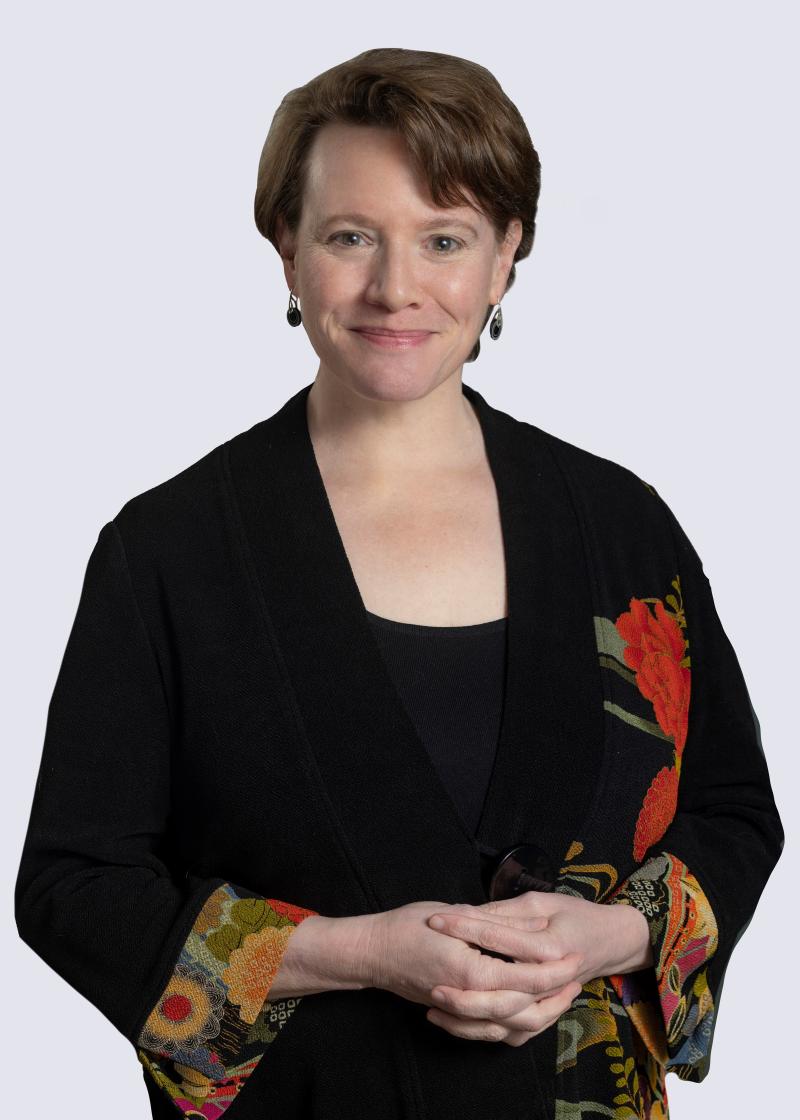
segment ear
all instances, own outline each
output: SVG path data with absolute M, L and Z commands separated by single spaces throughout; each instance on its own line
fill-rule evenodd
M 288 228 L 282 214 L 277 216 L 276 223 L 276 238 L 278 242 L 279 252 L 282 260 L 285 277 L 290 290 L 295 290 L 295 295 L 300 296 L 296 286 L 297 275 L 295 266 L 296 238 Z
M 493 305 L 501 301 L 502 297 L 505 293 L 508 276 L 514 260 L 514 255 L 521 240 L 523 229 L 521 220 L 515 217 L 509 221 L 504 238 L 497 250 L 495 270 L 493 276 L 491 301 Z

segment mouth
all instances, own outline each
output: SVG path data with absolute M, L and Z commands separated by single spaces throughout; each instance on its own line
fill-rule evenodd
M 421 330 L 397 331 L 380 328 L 352 328 L 353 333 L 371 344 L 390 349 L 405 349 L 422 344 L 432 336 L 433 332 Z

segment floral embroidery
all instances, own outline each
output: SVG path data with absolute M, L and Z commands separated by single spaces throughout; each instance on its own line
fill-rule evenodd
M 634 681 L 641 695 L 652 704 L 660 732 L 674 744 L 673 767 L 663 767 L 654 778 L 645 796 L 634 831 L 633 854 L 638 863 L 664 834 L 676 812 L 681 759 L 687 737 L 691 682 L 690 659 L 687 653 L 686 622 L 682 601 L 679 575 L 671 583 L 677 593 L 665 596 L 671 612 L 660 598 L 630 598 L 628 611 L 620 613 L 613 625 L 623 644 L 621 650 L 624 662 L 634 673 Z M 648 731 L 647 722 L 615 708 L 615 713 Z M 608 652 L 605 644 L 599 643 L 600 655 Z M 654 611 L 650 610 L 648 604 L 654 604 Z
M 656 1057 L 668 1067 L 697 1066 L 708 1054 L 713 1030 L 714 1006 L 705 968 L 692 980 L 692 976 L 713 956 L 718 944 L 718 929 L 711 905 L 696 879 L 681 860 L 668 853 L 659 853 L 632 873 L 611 901 L 636 906 L 648 920 L 658 986 L 658 993 L 666 1045 L 657 1041 L 646 1024 L 641 1032 Z M 643 977 L 649 977 L 647 970 L 610 978 L 619 996 L 638 1026 L 636 1005 L 647 1000 L 642 991 Z
M 682 861 L 666 851 L 652 857 L 617 886 L 618 874 L 611 865 L 570 862 L 585 853 L 582 842 L 574 841 L 556 889 L 595 901 L 637 906 L 647 917 L 655 967 L 620 976 L 601 977 L 585 984 L 581 996 L 557 1021 L 557 1065 L 556 1120 L 580 1120 L 585 1112 L 598 1111 L 620 1120 L 666 1120 L 669 1114 L 665 1078 L 668 1069 L 684 1080 L 700 1080 L 706 1067 L 714 1026 L 714 1002 L 708 983 L 706 966 L 718 946 L 718 931 L 712 908 L 700 885 Z M 592 1084 L 599 1085 L 595 1101 L 580 1100 L 580 1086 L 585 1083 L 590 1070 Z
M 662 837 L 673 818 L 677 807 L 680 761 L 687 737 L 690 690 L 689 657 L 684 655 L 688 643 L 680 630 L 686 625 L 683 611 L 676 615 L 669 614 L 661 600 L 655 599 L 655 616 L 649 611 L 645 600 L 631 599 L 629 611 L 620 615 L 616 621 L 616 628 L 627 644 L 624 650 L 625 663 L 636 670 L 636 682 L 642 695 L 652 702 L 658 723 L 664 732 L 672 737 L 675 747 L 674 766 L 661 769 L 647 791 L 635 828 L 633 855 L 640 862 L 647 851 Z M 680 594 L 679 576 L 672 582 Z
M 626 664 L 636 671 L 636 683 L 643 696 L 652 702 L 659 725 L 666 734 L 672 738 L 678 755 L 682 753 L 687 736 L 690 689 L 689 659 L 684 655 L 688 642 L 680 630 L 686 626 L 685 616 L 675 596 L 669 595 L 667 601 L 675 604 L 676 614 L 669 613 L 660 599 L 643 599 L 631 598 L 629 611 L 621 613 L 614 624 L 626 644 L 623 653 Z M 680 595 L 680 583 L 677 575 L 672 584 Z M 648 609 L 647 603 L 655 603 L 654 614 Z
M 669 851 L 656 852 L 642 864 L 644 856 L 664 836 L 676 813 L 682 757 L 687 742 L 691 673 L 680 579 L 672 579 L 673 593 L 660 598 L 630 598 L 628 610 L 614 618 L 594 617 L 600 666 L 626 681 L 634 692 L 626 706 L 606 698 L 604 708 L 628 725 L 672 746 L 672 765 L 663 765 L 663 751 L 658 757 L 659 768 L 648 788 L 628 842 L 638 867 L 621 883 L 618 867 L 596 856 L 588 837 L 573 841 L 566 854 L 556 889 L 598 903 L 634 904 L 647 918 L 655 966 L 622 976 L 600 977 L 584 985 L 583 993 L 557 1023 L 556 1120 L 579 1120 L 587 1114 L 601 1114 L 617 1120 L 666 1120 L 669 1114 L 666 1087 L 667 1069 L 685 1080 L 701 1080 L 707 1068 L 715 1011 L 706 968 L 718 945 L 718 930 L 710 902 L 685 864 Z M 655 719 L 644 718 L 639 696 L 651 706 Z M 592 1100 L 582 1099 L 586 1084 L 592 1084 Z
M 647 792 L 637 820 L 634 838 L 634 858 L 638 861 L 642 859 L 649 848 L 659 840 L 665 833 L 676 812 L 677 804 L 679 777 L 677 769 L 673 766 L 662 768 L 653 780 Z
M 299 1004 L 300 998 L 275 1001 L 266 1001 L 291 934 L 301 921 L 317 912 L 266 898 L 244 896 L 227 882 L 211 893 L 197 916 L 166 987 L 139 1034 L 137 1054 L 142 1065 L 173 1101 L 180 1115 L 217 1120 L 233 1102 L 265 1051 Z

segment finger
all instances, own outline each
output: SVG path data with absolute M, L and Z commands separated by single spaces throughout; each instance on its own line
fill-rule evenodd
M 516 961 L 553 960 L 562 957 L 562 949 L 555 944 L 547 929 L 533 930 L 453 911 L 429 917 L 429 925 L 450 936 L 456 937 L 480 948 L 498 952 L 513 957 Z
M 522 914 L 528 916 L 540 914 L 549 915 L 560 907 L 562 896 L 557 892 L 549 892 L 530 890 L 508 898 L 490 900 L 477 906 L 478 910 L 491 915 L 506 915 L 513 916 Z
M 435 919 L 448 916 L 452 918 L 456 914 L 482 921 L 490 920 L 498 924 L 506 925 L 528 930 L 532 932 L 547 928 L 550 918 L 544 915 L 534 916 L 526 916 L 520 913 L 497 913 L 488 918 L 486 911 L 482 911 L 479 907 L 459 907 L 458 911 L 452 908 L 445 912 L 433 914 L 428 918 L 429 924 L 438 929 Z
M 512 1029 L 529 1031 L 536 1036 L 555 1022 L 572 1006 L 576 999 L 580 997 L 582 990 L 582 985 L 577 981 L 565 986 L 562 991 L 538 1001 L 527 1010 L 511 1019 L 506 1025 Z
M 480 983 L 470 982 L 470 988 L 474 990 L 502 990 L 515 989 L 541 999 L 550 995 L 568 983 L 576 980 L 583 963 L 583 957 L 577 953 L 571 953 L 556 960 L 537 963 L 527 963 L 519 961 L 507 962 L 497 958 L 482 955 L 477 958 L 474 966 L 478 976 L 482 979 Z
M 565 988 L 576 983 L 574 966 L 567 969 L 568 979 L 564 979 L 563 974 L 549 987 L 542 986 L 541 990 L 535 993 L 518 988 L 500 989 L 463 989 L 447 985 L 438 985 L 431 990 L 430 998 L 433 1006 L 463 1018 L 506 1020 L 531 1007 L 532 1003 L 541 1002 L 545 999 L 564 992 Z
M 441 1027 L 455 1036 L 467 1039 L 487 1041 L 504 1041 L 516 1046 L 522 1044 L 530 1038 L 548 1028 L 569 1008 L 582 991 L 581 985 L 577 982 L 565 986 L 562 991 L 506 1019 L 498 1021 L 488 1018 L 465 1019 L 438 1008 L 430 1008 L 426 1017 L 433 1024 Z
M 464 990 L 447 986 L 438 986 L 431 991 L 431 999 L 435 1008 L 458 1018 L 496 1021 L 507 1020 L 529 1009 L 533 998 L 529 993 L 511 989 L 507 990 L 484 991 Z
M 454 1036 L 470 1040 L 498 1042 L 503 1041 L 512 1033 L 510 1029 L 498 1023 L 487 1020 L 464 1020 L 436 1008 L 428 1009 L 426 1018 L 434 1025 L 438 1026 Z

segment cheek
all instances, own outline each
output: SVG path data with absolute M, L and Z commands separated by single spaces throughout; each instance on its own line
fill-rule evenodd
M 460 322 L 467 323 L 480 319 L 485 313 L 486 305 L 479 294 L 486 290 L 489 282 L 484 268 L 477 266 L 449 270 L 447 275 L 442 277 L 434 289 L 437 293 L 439 302 L 448 309 L 453 317 Z
M 346 267 L 326 255 L 322 255 L 309 262 L 305 271 L 303 287 L 308 305 L 322 312 L 333 310 L 340 306 L 349 304 L 358 298 L 364 287 L 365 281 L 360 269 L 352 266 Z

